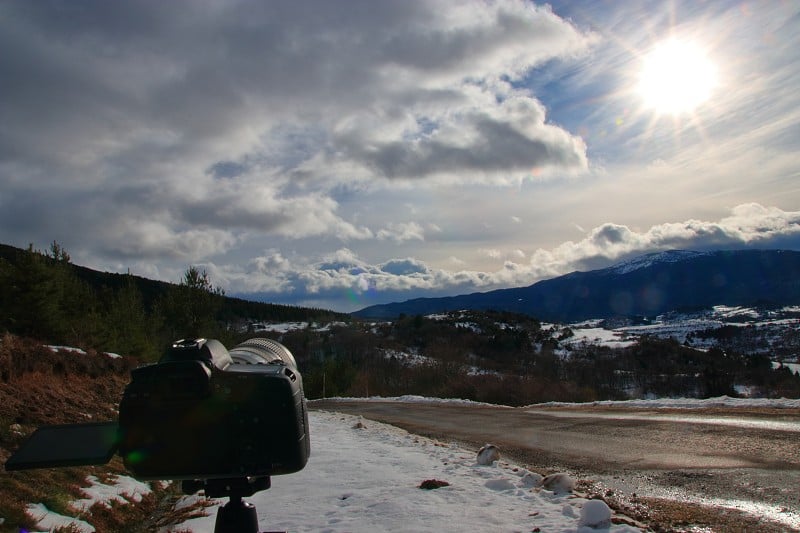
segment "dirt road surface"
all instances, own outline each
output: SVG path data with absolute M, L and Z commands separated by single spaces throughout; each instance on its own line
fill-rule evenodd
M 541 473 L 565 471 L 582 480 L 581 490 L 604 498 L 609 504 L 660 531 L 800 531 L 800 409 L 742 408 L 686 409 L 649 409 L 593 406 L 507 408 L 496 406 L 387 401 L 320 401 L 311 402 L 311 408 L 349 413 L 401 427 L 413 433 L 477 448 L 487 442 L 499 446 L 505 458 Z

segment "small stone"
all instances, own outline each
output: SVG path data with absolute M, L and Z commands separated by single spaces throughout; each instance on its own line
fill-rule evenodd
M 477 464 L 486 466 L 491 465 L 496 461 L 499 461 L 500 457 L 499 449 L 495 446 L 488 443 L 480 449 L 477 454 Z
M 440 488 L 449 486 L 450 484 L 445 481 L 434 479 L 430 479 L 422 482 L 419 487 L 421 489 L 428 490 L 432 490 Z
M 542 487 L 547 490 L 549 490 L 557 494 L 561 494 L 570 492 L 573 490 L 575 483 L 573 479 L 568 475 L 564 473 L 557 473 L 546 476 L 542 481 Z

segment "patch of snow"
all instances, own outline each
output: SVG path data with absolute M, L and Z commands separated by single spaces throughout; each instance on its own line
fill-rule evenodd
M 502 374 L 496 371 L 486 369 L 475 366 L 462 367 L 465 369 L 468 376 L 502 376 Z
M 94 476 L 88 476 L 86 480 L 92 483 L 90 487 L 81 489 L 86 498 L 72 502 L 72 505 L 78 509 L 87 510 L 96 503 L 100 503 L 108 506 L 108 502 L 115 501 L 122 503 L 135 502 L 141 502 L 142 496 L 150 493 L 151 489 L 148 484 L 127 476 L 117 476 L 113 484 L 103 484 Z
M 788 368 L 792 373 L 800 375 L 800 363 L 791 363 L 775 361 L 772 361 L 772 369 L 778 369 L 782 367 Z
M 58 345 L 45 345 L 45 347 L 55 353 L 62 352 L 66 352 L 75 354 L 80 355 L 87 355 L 86 351 L 82 349 L 74 347 Z M 115 353 L 107 352 L 102 352 L 102 355 L 114 359 L 123 357 L 120 355 Z
M 384 351 L 384 357 L 389 360 L 393 357 L 402 364 L 406 366 L 419 366 L 434 363 L 435 360 L 425 356 L 420 355 L 416 349 L 409 348 L 409 351 L 401 351 L 388 349 Z
M 612 266 L 608 270 L 617 274 L 626 274 L 640 269 L 645 268 L 657 263 L 673 263 L 682 261 L 688 258 L 708 255 L 708 252 L 703 252 L 680 250 L 671 250 L 669 251 L 659 252 L 647 254 Z
M 75 518 L 62 515 L 49 510 L 45 505 L 39 503 L 37 504 L 30 504 L 26 506 L 26 511 L 36 522 L 36 528 L 45 531 L 52 531 L 61 528 L 65 528 L 72 527 L 70 531 L 74 530 L 83 533 L 93 533 L 96 529 L 86 522 Z
M 752 318 L 759 318 L 760 314 L 756 310 L 749 308 L 744 308 L 739 306 L 733 307 L 721 305 L 713 306 L 714 314 L 723 318 L 739 317 L 744 316 Z
M 280 323 L 256 323 L 251 325 L 248 330 L 255 334 L 269 332 L 282 333 L 286 333 L 297 330 L 303 330 L 309 327 L 308 322 L 284 322 Z
M 569 326 L 572 328 L 582 329 L 585 328 L 598 328 L 603 321 L 603 319 L 591 319 L 580 322 L 574 323 Z
M 750 398 L 754 396 L 758 392 L 758 388 L 749 385 L 745 385 L 735 384 L 733 387 L 737 395 L 741 397 Z
M 585 328 L 570 328 L 574 335 L 559 342 L 563 345 L 568 345 L 587 344 L 603 346 L 614 348 L 622 348 L 631 346 L 637 343 L 638 339 L 627 339 L 625 331 L 615 330 L 609 330 L 597 327 L 589 327 Z
M 456 328 L 467 329 L 477 334 L 482 334 L 483 332 L 481 328 L 477 324 L 470 322 L 457 322 L 453 324 Z
M 502 408 L 512 408 L 512 407 L 463 399 L 449 398 L 438 398 L 426 397 L 415 395 L 404 395 L 397 397 L 388 397 L 374 396 L 365 398 L 363 397 L 337 397 L 325 398 L 324 401 L 341 401 L 345 402 L 349 401 L 368 402 L 395 402 L 406 403 L 451 404 L 464 405 L 487 406 Z M 309 400 L 308 403 L 313 404 L 316 400 Z
M 330 330 L 335 327 L 345 327 L 348 325 L 343 322 L 333 322 L 320 326 L 315 323 L 311 325 L 311 329 L 318 332 L 326 332 Z
M 800 408 L 800 399 L 790 399 L 782 398 L 778 399 L 760 398 L 733 398 L 725 396 L 705 399 L 683 398 L 665 398 L 630 400 L 612 401 L 597 401 L 589 403 L 579 403 L 551 402 L 531 405 L 526 407 L 533 407 L 546 405 L 555 406 L 584 406 L 588 405 L 609 406 L 614 406 L 630 408 L 659 409 L 684 408 L 686 409 L 716 407 L 750 407 L 787 408 Z
M 580 516 L 579 525 L 597 529 L 601 528 L 605 529 L 609 527 L 612 515 L 611 510 L 605 502 L 601 500 L 590 500 L 583 505 Z
M 55 353 L 63 351 L 74 353 L 81 355 L 86 355 L 87 352 L 79 348 L 71 347 L 67 346 L 51 345 L 46 345 L 46 347 Z
M 252 323 L 242 328 L 242 332 L 249 332 L 254 334 L 263 333 L 276 333 L 283 334 L 295 331 L 309 329 L 318 332 L 325 332 L 329 331 L 334 327 L 345 327 L 348 325 L 343 322 L 332 322 L 321 325 L 315 323 L 311 323 L 303 321 L 296 321 L 294 322 L 278 322 L 274 323 L 264 322 L 260 322 Z

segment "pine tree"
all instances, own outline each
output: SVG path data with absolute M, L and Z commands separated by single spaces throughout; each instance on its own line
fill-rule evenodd
M 173 340 L 180 338 L 219 337 L 223 330 L 217 322 L 216 318 L 221 306 L 221 299 L 225 292 L 221 289 L 213 286 L 206 271 L 201 271 L 196 267 L 190 266 L 186 271 L 179 285 L 172 288 L 167 295 L 162 305 L 167 329 Z

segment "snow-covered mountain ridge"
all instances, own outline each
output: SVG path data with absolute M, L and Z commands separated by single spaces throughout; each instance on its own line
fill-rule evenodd
M 618 317 L 652 317 L 685 309 L 701 310 L 717 305 L 736 306 L 763 306 L 780 307 L 800 304 L 800 252 L 784 250 L 737 250 L 700 252 L 675 250 L 641 256 L 604 269 L 572 273 L 528 286 L 442 298 L 422 298 L 396 303 L 372 306 L 352 314 L 357 317 L 390 319 L 402 315 L 430 314 L 459 310 L 494 310 L 521 313 L 550 322 L 575 322 L 592 319 L 606 319 Z
M 676 263 L 688 259 L 710 254 L 707 252 L 703 252 L 683 250 L 670 250 L 668 251 L 656 252 L 644 255 L 618 263 L 604 270 L 604 272 L 617 274 L 620 275 L 629 273 L 640 269 L 647 268 L 660 263 Z

